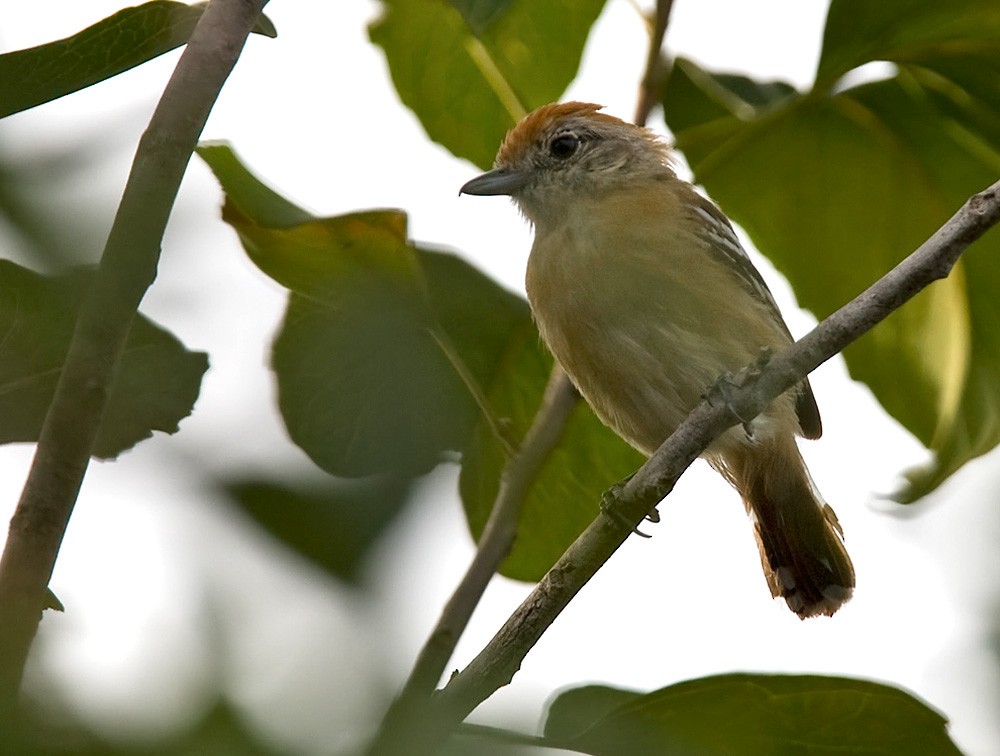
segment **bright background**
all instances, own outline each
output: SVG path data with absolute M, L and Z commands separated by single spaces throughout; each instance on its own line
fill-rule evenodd
M 442 467 L 421 483 L 421 495 L 376 546 L 367 563 L 362 591 L 346 587 L 268 538 L 212 488 L 218 477 L 313 468 L 288 440 L 275 409 L 267 351 L 283 310 L 284 292 L 255 269 L 219 217 L 220 190 L 202 162 L 193 159 L 166 236 L 159 278 L 144 303 L 142 312 L 212 359 L 196 409 L 176 437 L 159 436 L 109 464 L 92 464 L 51 583 L 68 612 L 46 615 L 29 669 L 28 689 L 113 737 L 127 741 L 193 724 L 221 689 L 255 732 L 287 752 L 331 753 L 363 741 L 401 680 L 473 551 L 456 495 L 457 467 Z M 971 464 L 932 497 L 905 509 L 886 501 L 902 470 L 927 458 L 923 449 L 880 408 L 837 358 L 811 378 L 824 415 L 824 439 L 803 447 L 814 478 L 841 518 L 858 575 L 856 597 L 834 618 L 801 623 L 766 591 L 752 534 L 737 496 L 701 462 L 691 469 L 665 504 L 651 540 L 630 539 L 530 653 L 514 682 L 476 712 L 474 720 L 535 728 L 544 702 L 558 687 L 592 681 L 649 690 L 692 677 L 737 670 L 839 673 L 899 684 L 948 714 L 954 739 L 968 754 L 1000 754 L 998 642 L 1000 511 L 1000 457 L 995 453 Z M 252 37 L 209 122 L 204 138 L 229 140 L 252 170 L 290 198 L 322 216 L 387 205 L 408 210 L 413 238 L 454 248 L 513 290 L 520 291 L 531 232 L 506 201 L 456 196 L 476 169 L 431 143 L 394 93 L 381 52 L 367 41 L 366 24 L 378 14 L 378 3 L 275 2 L 266 9 L 280 32 L 277 41 Z M 34 176 L 32 189 L 78 229 L 73 241 L 83 259 L 97 259 L 125 180 L 136 142 L 178 56 L 176 52 L 101 85 L 0 122 L 0 153 L 22 162 L 69 155 L 79 166 L 67 175 Z M 666 44 L 707 67 L 809 84 L 819 53 L 826 3 L 788 0 L 677 0 Z M 588 44 L 580 75 L 564 97 L 604 103 L 616 116 L 631 117 L 646 44 L 641 19 L 627 0 L 610 0 Z M 121 0 L 1 0 L 0 50 L 20 49 L 71 34 L 122 7 Z M 465 666 L 531 587 L 496 579 L 458 649 L 453 666 Z M 30 462 L 31 446 L 0 446 L 0 515 L 9 518 Z M 766 261 L 759 264 L 797 336 L 813 324 Z M 17 256 L 18 238 L 0 226 L 3 256 Z

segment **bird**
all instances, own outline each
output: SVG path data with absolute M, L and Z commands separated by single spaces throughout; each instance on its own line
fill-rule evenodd
M 492 169 L 464 184 L 460 195 L 508 195 L 533 227 L 534 238 L 526 266 L 525 289 L 542 340 L 600 420 L 639 451 L 650 456 L 721 378 L 789 345 L 793 340 L 772 295 L 721 209 L 676 173 L 670 145 L 652 131 L 603 112 L 603 106 L 581 101 L 545 105 L 527 114 L 503 139 Z M 701 454 L 741 495 L 753 526 L 768 587 L 800 618 L 834 614 L 854 593 L 855 575 L 836 514 L 818 492 L 798 448 L 796 436 L 818 439 L 823 431 L 818 407 L 807 379 L 773 400 L 749 425 L 729 428 Z

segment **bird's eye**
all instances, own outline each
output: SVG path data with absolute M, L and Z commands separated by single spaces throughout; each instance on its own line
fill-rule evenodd
M 549 146 L 550 153 L 558 159 L 562 160 L 570 157 L 575 153 L 580 143 L 579 138 L 573 134 L 563 134 L 554 138 L 551 142 Z

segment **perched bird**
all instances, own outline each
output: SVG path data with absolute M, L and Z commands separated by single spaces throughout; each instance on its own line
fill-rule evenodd
M 668 146 L 652 132 L 603 113 L 599 105 L 572 102 L 543 106 L 528 115 L 508 133 L 499 150 L 494 169 L 464 184 L 462 194 L 510 196 L 534 227 L 534 240 L 527 266 L 526 287 L 531 308 L 544 342 L 600 419 L 634 447 L 648 455 L 655 451 L 722 375 L 738 371 L 757 360 L 763 350 L 778 351 L 793 341 L 767 286 L 741 246 L 725 214 L 672 171 Z M 822 433 L 819 411 L 807 380 L 798 386 L 775 399 L 751 424 L 752 434 L 740 427 L 729 429 L 702 456 L 740 492 L 752 520 L 768 585 L 800 618 L 832 614 L 851 597 L 855 576 L 836 515 L 816 491 L 794 437 L 818 438 Z

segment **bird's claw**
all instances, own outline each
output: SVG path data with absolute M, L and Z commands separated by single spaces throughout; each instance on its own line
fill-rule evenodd
M 721 374 L 714 384 L 710 386 L 704 397 L 714 406 L 714 398 L 719 396 L 729 410 L 740 422 L 748 438 L 752 440 L 754 436 L 752 424 L 753 418 L 748 419 L 741 416 L 735 409 L 731 400 L 733 389 L 739 389 L 759 376 L 772 357 L 772 350 L 767 347 L 762 347 L 756 359 L 736 373 L 727 371 Z
M 600 511 L 611 520 L 620 525 L 628 528 L 635 534 L 644 538 L 652 538 L 650 534 L 644 533 L 619 511 L 617 506 L 620 496 L 629 480 L 633 477 L 634 473 L 614 484 L 602 494 L 600 504 Z M 645 515 L 645 519 L 655 524 L 661 520 L 659 514 L 654 505 Z

